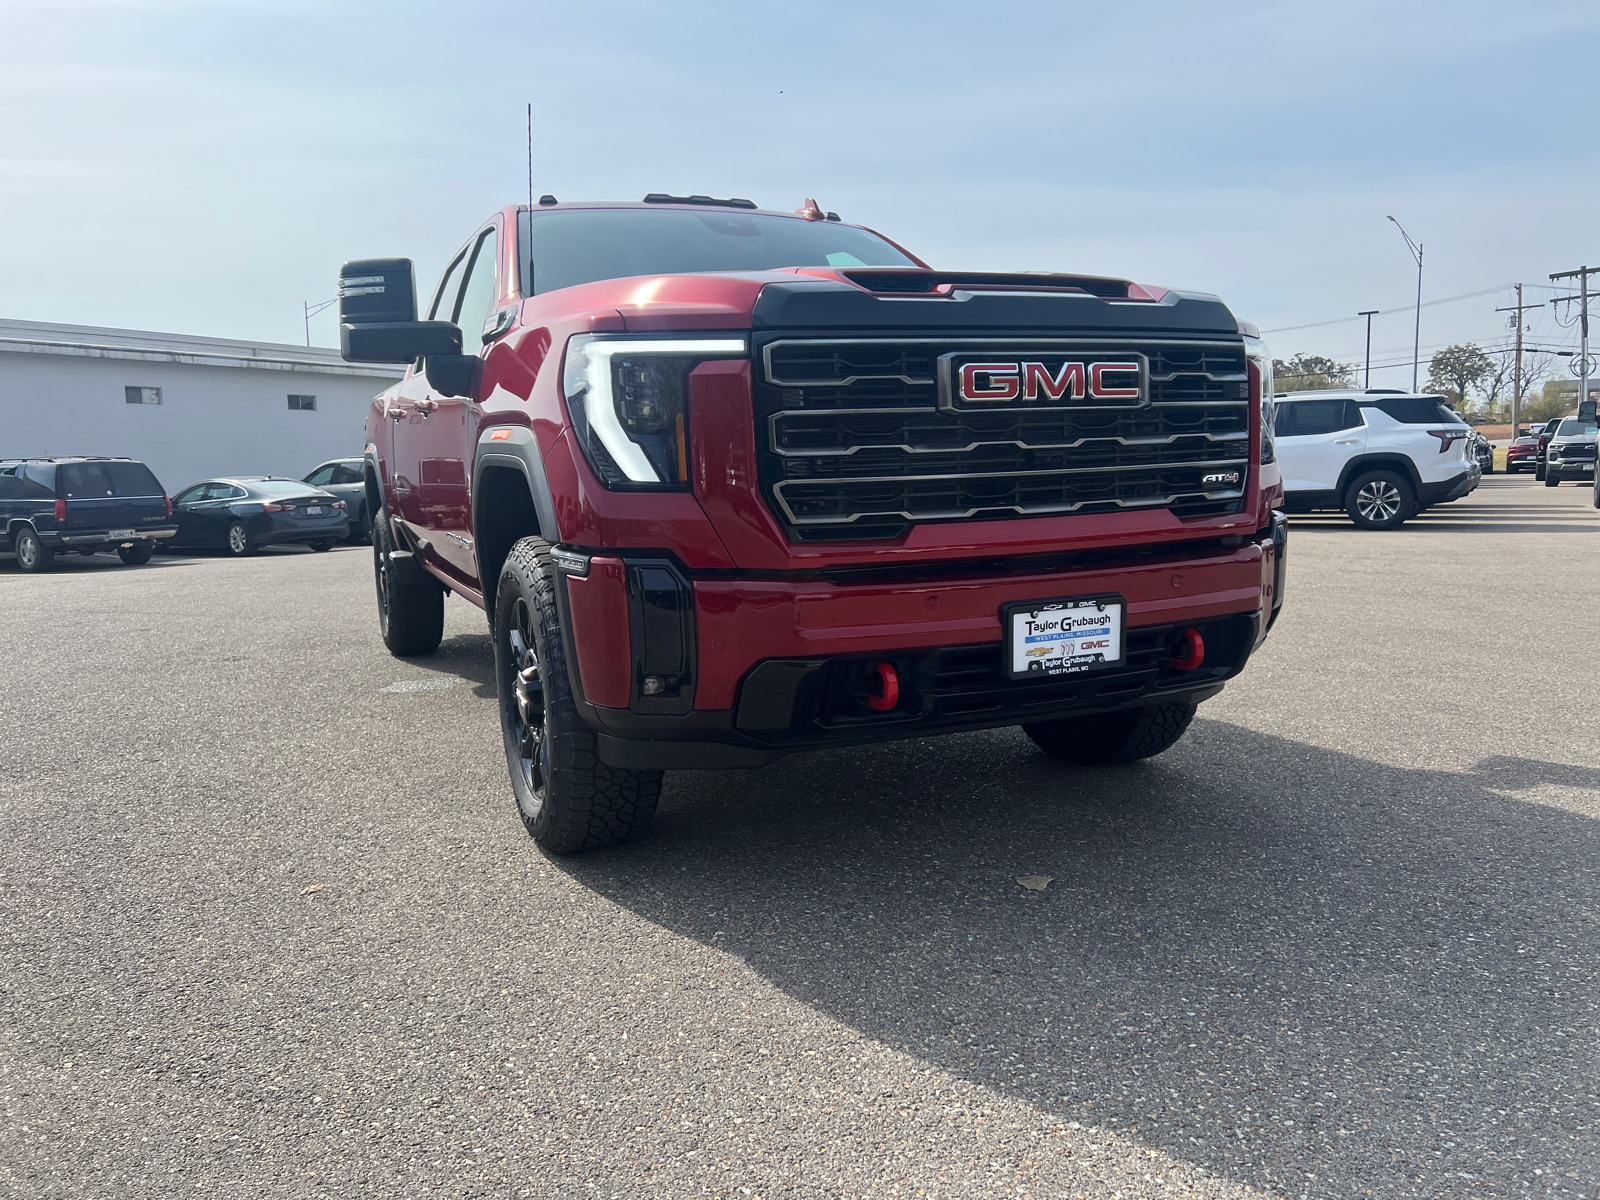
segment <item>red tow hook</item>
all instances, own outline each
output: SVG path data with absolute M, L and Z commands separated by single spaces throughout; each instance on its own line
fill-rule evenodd
M 1180 652 L 1169 659 L 1169 664 L 1173 669 L 1181 671 L 1193 670 L 1201 665 L 1205 656 L 1205 646 L 1202 635 L 1197 628 L 1189 627 L 1182 631 Z
M 874 670 L 877 676 L 878 690 L 869 692 L 866 702 L 868 707 L 876 711 L 888 711 L 897 707 L 899 696 L 899 684 L 897 672 L 892 663 L 885 661 L 875 665 Z

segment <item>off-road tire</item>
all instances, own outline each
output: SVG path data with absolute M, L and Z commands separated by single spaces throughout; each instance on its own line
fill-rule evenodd
M 660 795 L 662 772 L 616 768 L 601 761 L 596 734 L 580 715 L 571 689 L 554 590 L 555 576 L 547 541 L 531 537 L 518 541 L 509 552 L 498 580 L 493 626 L 497 686 L 508 767 L 521 819 L 536 843 L 553 854 L 567 854 L 599 848 L 643 836 L 650 830 Z
M 442 639 L 444 624 L 444 588 L 411 556 L 393 557 L 398 550 L 386 508 L 379 508 L 373 529 L 374 575 L 381 633 L 387 649 L 397 658 L 430 654 L 436 651 Z
M 1024 724 L 1021 729 L 1039 748 L 1052 756 L 1080 766 L 1106 766 L 1126 764 L 1162 753 L 1176 743 L 1188 729 L 1196 712 L 1196 707 L 1176 700 L 1147 706 L 1088 716 Z
M 54 560 L 54 549 L 43 544 L 35 530 L 30 526 L 23 526 L 16 531 L 11 539 L 19 570 L 28 573 L 40 573 L 50 570 Z
M 243 521 L 234 520 L 228 527 L 225 537 L 225 548 L 232 557 L 248 557 L 257 553 L 257 548 Z
M 154 553 L 154 547 L 148 542 L 138 542 L 130 545 L 118 547 L 117 552 L 124 564 L 134 566 L 147 564 L 151 559 Z
M 1363 472 L 1347 485 L 1344 500 L 1345 511 L 1357 528 L 1372 530 L 1388 530 L 1397 528 L 1417 513 L 1417 506 L 1410 482 L 1396 471 L 1384 469 Z
M 313 540 L 307 544 L 315 552 L 321 553 L 330 551 L 335 543 L 335 539 L 331 538 Z

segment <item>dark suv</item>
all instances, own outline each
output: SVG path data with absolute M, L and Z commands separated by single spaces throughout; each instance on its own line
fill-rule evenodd
M 125 458 L 63 457 L 0 460 L 0 519 L 4 525 L 6 543 L 24 572 L 42 572 L 50 567 L 57 552 L 74 551 L 84 554 L 115 550 L 127 565 L 148 563 L 158 539 L 170 538 L 176 531 L 171 504 L 158 480 L 145 464 Z

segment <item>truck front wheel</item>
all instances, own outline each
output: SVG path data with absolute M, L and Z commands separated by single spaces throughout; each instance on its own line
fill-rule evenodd
M 374 572 L 381 633 L 386 646 L 393 656 L 405 657 L 433 653 L 442 641 L 444 621 L 444 594 L 442 586 L 408 554 L 398 552 L 386 507 L 377 513 L 373 531 Z
M 579 714 L 570 686 L 554 592 L 555 580 L 548 542 L 532 537 L 519 540 L 509 552 L 499 579 L 494 614 L 496 676 L 504 741 L 513 790 L 524 825 L 539 845 L 552 853 L 565 854 L 597 848 L 645 835 L 653 820 L 661 788 L 661 772 L 613 768 L 600 759 L 596 735 Z
M 1166 702 L 1147 706 L 1079 717 L 1024 724 L 1020 727 L 1032 741 L 1049 755 L 1080 766 L 1105 766 L 1125 764 L 1162 753 L 1178 741 L 1187 730 L 1196 712 L 1195 706 L 1180 702 Z

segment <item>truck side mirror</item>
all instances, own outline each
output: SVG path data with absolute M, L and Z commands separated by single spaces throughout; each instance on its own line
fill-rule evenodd
M 1596 419 L 1597 413 L 1597 401 L 1593 399 L 1588 399 L 1580 401 L 1577 414 L 1580 419 L 1587 419 L 1592 420 Z
M 459 327 L 447 321 L 417 321 L 416 316 L 416 294 L 413 263 L 407 259 L 350 260 L 341 267 L 339 288 L 341 356 L 349 362 L 409 363 L 427 355 L 460 354 L 463 339 Z

